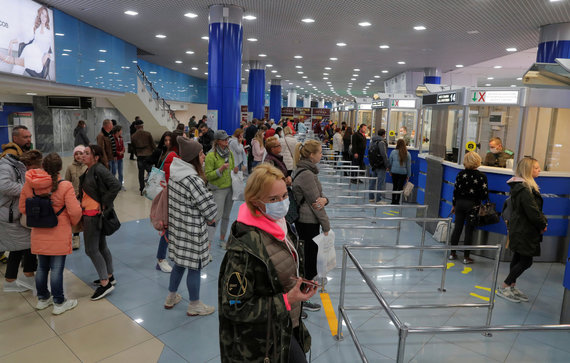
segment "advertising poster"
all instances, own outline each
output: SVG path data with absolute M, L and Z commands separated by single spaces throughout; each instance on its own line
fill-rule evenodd
M 0 72 L 55 81 L 55 69 L 53 12 L 48 8 L 30 0 L 0 0 Z

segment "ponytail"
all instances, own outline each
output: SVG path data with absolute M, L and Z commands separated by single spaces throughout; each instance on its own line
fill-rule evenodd
M 304 144 L 298 143 L 295 148 L 294 163 L 297 164 L 301 158 L 304 159 L 308 158 L 311 154 L 319 152 L 320 148 L 322 147 L 320 142 L 316 140 L 307 140 Z
M 62 168 L 62 162 L 61 158 L 56 152 L 48 154 L 43 160 L 42 163 L 42 168 L 51 176 L 52 182 L 52 187 L 51 191 L 52 193 L 56 191 L 58 187 L 59 183 L 59 174 Z

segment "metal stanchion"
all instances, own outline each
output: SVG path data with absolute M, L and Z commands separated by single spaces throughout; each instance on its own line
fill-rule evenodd
M 343 340 L 342 333 L 342 325 L 343 315 L 341 310 L 344 306 L 345 288 L 346 281 L 347 259 L 347 253 L 346 249 L 343 249 L 342 267 L 341 274 L 341 281 L 339 301 L 339 315 L 337 331 L 336 340 L 341 341 Z

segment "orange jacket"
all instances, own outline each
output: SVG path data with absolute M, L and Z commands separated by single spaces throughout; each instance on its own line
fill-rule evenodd
M 73 185 L 67 181 L 60 182 L 56 191 L 52 193 L 51 198 L 54 211 L 58 211 L 65 205 L 66 209 L 58 216 L 58 226 L 51 228 L 32 228 L 31 237 L 31 250 L 33 254 L 58 256 L 59 255 L 67 255 L 72 253 L 72 234 L 71 225 L 77 225 L 81 219 L 82 211 L 79 202 L 76 197 Z M 26 214 L 25 205 L 26 199 L 33 197 L 33 191 L 38 195 L 51 193 L 52 179 L 43 169 L 32 169 L 26 172 L 25 183 L 20 196 L 19 204 L 19 208 L 22 214 Z

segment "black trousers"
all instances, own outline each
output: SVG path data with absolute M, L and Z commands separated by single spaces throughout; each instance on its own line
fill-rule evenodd
M 353 154 L 352 157 L 352 165 L 354 166 L 358 166 L 360 170 L 364 170 L 365 168 L 363 160 L 364 160 L 364 154 L 359 152 L 358 157 L 359 158 L 355 158 Z M 353 177 L 357 176 L 359 174 L 355 173 L 351 173 Z
M 32 254 L 30 249 L 26 249 L 24 250 L 14 251 L 10 251 L 8 258 L 5 276 L 6 279 L 16 279 L 18 274 L 19 265 L 23 258 L 23 272 L 35 272 L 37 269 L 37 260 L 36 255 Z
M 149 156 L 137 156 L 138 177 L 139 183 L 139 189 L 141 192 L 144 190 L 145 184 L 145 174 L 144 176 L 145 170 L 147 173 L 151 171 L 152 167 L 152 166 L 149 162 Z
M 533 256 L 525 256 L 515 252 L 512 260 L 510 264 L 510 271 L 508 277 L 504 281 L 505 284 L 509 286 L 514 283 L 516 283 L 516 279 L 521 276 L 526 269 L 530 268 L 533 262 Z
M 317 273 L 317 260 L 318 246 L 313 240 L 320 232 L 320 224 L 316 223 L 306 223 L 296 222 L 295 224 L 299 237 L 299 239 L 304 241 L 304 254 L 305 264 L 304 262 L 305 270 L 304 278 L 311 280 L 316 277 Z
M 405 185 L 407 177 L 407 174 L 400 174 L 392 173 L 393 192 L 394 191 L 399 191 L 403 190 L 403 186 Z M 392 204 L 400 204 L 400 194 L 392 194 Z
M 470 222 L 468 216 L 471 211 L 476 204 L 476 202 L 470 200 L 464 199 L 457 199 L 455 207 L 455 226 L 452 233 L 450 241 L 451 245 L 454 246 L 458 245 L 459 241 L 463 228 L 465 223 L 465 232 L 464 245 L 472 245 L 472 238 L 475 227 L 475 225 Z M 465 249 L 464 254 L 464 258 L 469 258 L 471 252 Z M 451 250 L 451 253 L 455 254 L 457 252 L 455 250 Z
M 299 343 L 295 337 L 296 336 L 292 335 L 290 343 L 289 359 L 288 362 L 291 363 L 306 363 L 307 361 L 305 354 Z

